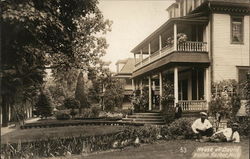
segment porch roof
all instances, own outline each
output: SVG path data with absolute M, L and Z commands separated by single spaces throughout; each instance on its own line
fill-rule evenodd
M 172 66 L 196 66 L 207 67 L 210 65 L 210 61 L 207 52 L 194 53 L 190 52 L 173 52 L 168 55 L 154 62 L 139 69 L 134 71 L 132 75 L 132 78 L 134 78 L 138 77 L 142 75 L 150 74 L 153 71 L 162 70 L 168 68 L 169 68 Z
M 175 18 L 171 18 L 167 21 L 151 34 L 147 37 L 140 43 L 134 48 L 130 51 L 133 53 L 138 53 L 142 47 L 146 46 L 154 38 L 162 33 L 165 29 L 170 27 L 174 25 L 174 23 L 180 24 L 187 23 L 203 24 L 207 24 L 209 19 L 208 18 L 205 13 L 195 13 L 193 14 L 181 17 Z

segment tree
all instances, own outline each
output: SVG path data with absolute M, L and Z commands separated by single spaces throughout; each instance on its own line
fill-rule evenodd
M 70 1 L 58 0 L 10 0 L 1 2 L 2 11 L 1 18 L 2 37 L 1 41 L 2 47 L 1 61 L 2 67 L 1 66 L 2 87 L 1 91 L 3 111 L 3 126 L 7 126 L 8 122 L 8 107 L 16 102 L 14 97 L 18 96 L 32 100 L 34 96 L 41 87 L 44 82 L 43 80 L 46 74 L 45 69 L 51 69 L 54 77 L 62 77 L 63 72 L 68 72 L 71 68 L 82 69 L 87 69 L 91 64 L 95 64 L 104 53 L 107 46 L 106 40 L 102 36 L 110 27 L 111 22 L 104 19 L 97 6 L 97 0 L 87 0 L 89 1 L 75 0 Z
M 41 92 L 41 94 L 39 96 L 37 103 L 35 105 L 37 113 L 43 117 L 41 118 L 46 117 L 46 118 L 51 115 L 52 115 L 52 109 L 51 102 L 49 98 L 45 93 Z
M 124 82 L 118 79 L 112 78 L 110 75 L 107 84 L 106 82 L 105 89 L 103 97 L 105 110 L 109 111 L 113 111 L 115 107 L 121 108 L 119 107 L 121 107 L 124 96 Z
M 74 98 L 66 98 L 64 101 L 64 105 L 67 109 L 71 109 L 70 115 L 72 115 L 73 117 L 78 113 L 74 110 L 80 107 L 80 105 L 79 101 Z
M 75 93 L 75 97 L 80 103 L 79 111 L 80 115 L 81 113 L 82 108 L 88 108 L 90 104 L 89 103 L 85 92 L 84 79 L 83 74 L 84 73 L 80 72 L 78 77 L 77 82 Z

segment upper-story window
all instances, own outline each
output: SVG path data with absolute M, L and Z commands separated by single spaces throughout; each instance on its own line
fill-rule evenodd
M 243 17 L 233 16 L 231 18 L 231 42 L 234 43 L 243 43 Z

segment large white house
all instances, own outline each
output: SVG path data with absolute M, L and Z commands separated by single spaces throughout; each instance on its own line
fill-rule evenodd
M 166 22 L 135 47 L 131 51 L 134 55 L 136 61 L 134 70 L 132 75 L 132 79 L 134 84 L 134 89 L 141 89 L 146 86 L 149 90 L 149 110 L 161 110 L 163 106 L 156 106 L 153 101 L 153 95 L 157 95 L 162 96 L 164 81 L 168 79 L 173 81 L 174 85 L 175 104 L 179 103 L 184 110 L 208 110 L 208 103 L 211 99 L 211 86 L 213 82 L 218 82 L 223 80 L 232 79 L 238 81 L 244 78 L 246 73 L 249 69 L 250 63 L 250 0 L 176 0 L 167 10 L 169 14 L 169 20 Z

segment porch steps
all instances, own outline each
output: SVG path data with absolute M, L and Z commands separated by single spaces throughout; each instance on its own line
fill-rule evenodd
M 128 115 L 127 117 L 122 119 L 123 123 L 124 122 L 134 123 L 145 124 L 160 125 L 165 124 L 165 121 L 163 117 L 160 113 L 156 112 L 148 112 L 146 113 L 133 113 L 132 115 Z

